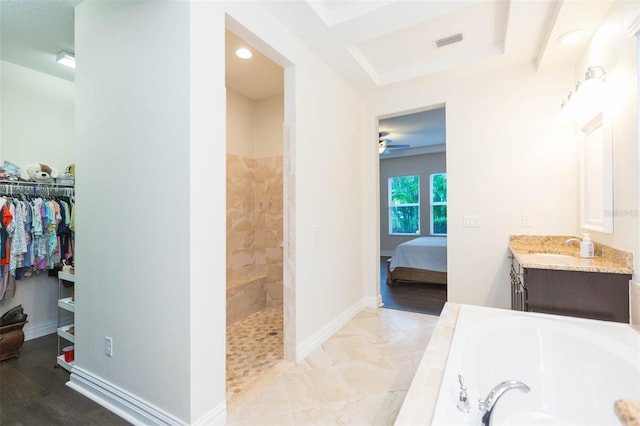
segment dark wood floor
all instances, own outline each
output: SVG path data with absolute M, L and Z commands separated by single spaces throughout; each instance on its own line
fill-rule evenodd
M 423 283 L 398 282 L 390 286 L 386 284 L 387 273 L 386 266 L 386 260 L 389 257 L 380 257 L 380 292 L 385 308 L 437 315 L 441 313 L 447 298 L 447 290 L 446 285 Z
M 82 426 L 86 425 L 111 426 L 129 425 L 129 423 L 65 385 L 69 378 L 69 373 L 61 368 L 54 368 L 57 349 L 57 336 L 53 334 L 26 341 L 21 349 L 20 356 L 0 362 L 0 426 L 36 426 L 67 425 Z

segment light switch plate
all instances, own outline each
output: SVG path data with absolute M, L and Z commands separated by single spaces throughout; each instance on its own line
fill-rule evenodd
M 479 216 L 475 215 L 467 215 L 463 216 L 463 227 L 479 227 L 480 225 L 480 220 Z

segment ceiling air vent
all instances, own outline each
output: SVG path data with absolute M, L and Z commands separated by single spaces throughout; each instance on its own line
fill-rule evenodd
M 460 42 L 464 39 L 462 33 L 458 33 L 453 35 L 436 40 L 435 43 L 436 47 L 439 48 L 452 44 Z

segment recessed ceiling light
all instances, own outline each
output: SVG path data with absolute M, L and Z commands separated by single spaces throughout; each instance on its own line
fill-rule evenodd
M 62 51 L 57 54 L 57 58 L 56 60 L 58 63 L 66 66 L 75 69 L 75 58 L 73 54 L 66 51 Z
M 252 57 L 253 55 L 251 51 L 249 49 L 245 48 L 240 48 L 235 51 L 237 57 L 244 59 L 248 59 Z
M 565 33 L 558 37 L 557 41 L 564 45 L 569 45 L 575 43 L 581 39 L 583 39 L 582 38 L 584 34 L 584 30 L 580 29 L 576 29 L 578 30 L 573 30 Z

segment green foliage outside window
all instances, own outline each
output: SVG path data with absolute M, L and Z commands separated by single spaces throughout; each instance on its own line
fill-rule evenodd
M 436 235 L 441 234 L 447 235 L 447 208 L 446 204 L 441 206 L 434 206 L 432 214 L 433 214 L 433 230 L 432 234 Z
M 431 235 L 447 235 L 447 178 L 446 173 L 432 174 L 431 177 Z
M 404 176 L 402 177 L 393 177 L 389 178 L 389 222 L 390 234 L 420 234 L 420 200 L 419 202 L 420 187 L 419 176 Z

